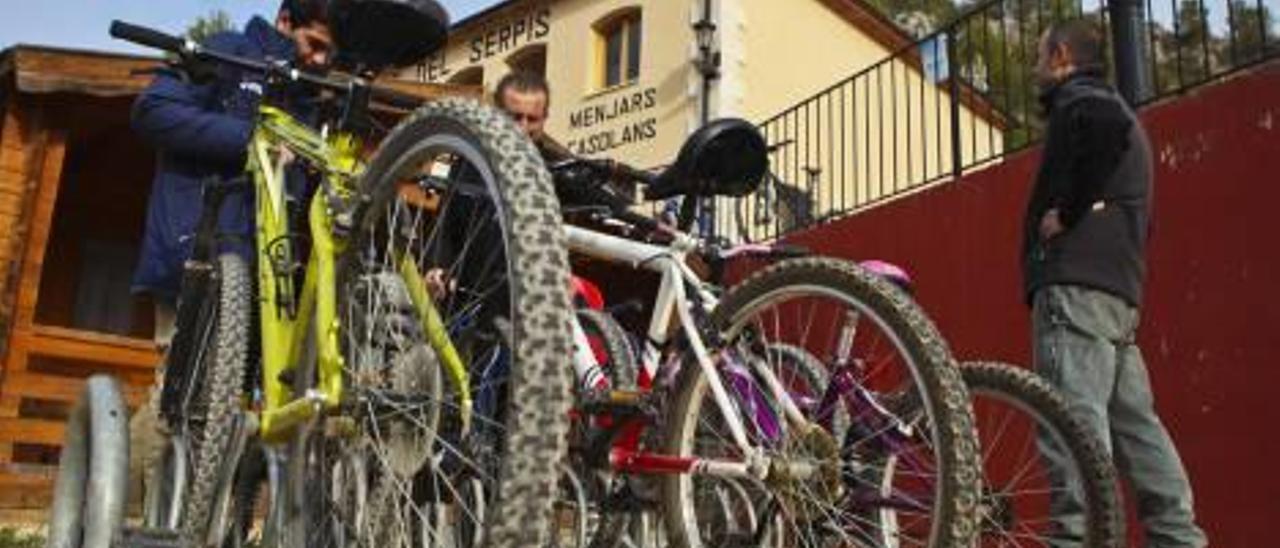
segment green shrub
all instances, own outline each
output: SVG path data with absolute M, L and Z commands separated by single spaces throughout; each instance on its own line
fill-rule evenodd
M 44 548 L 46 541 L 44 537 L 35 533 L 26 532 L 7 527 L 0 527 L 0 548 Z

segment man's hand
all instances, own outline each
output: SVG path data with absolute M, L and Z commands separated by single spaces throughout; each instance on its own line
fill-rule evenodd
M 427 271 L 424 276 L 424 280 L 428 291 L 432 298 L 439 300 L 447 296 L 457 289 L 456 281 L 450 280 L 448 275 L 442 268 L 434 268 Z
M 1039 233 L 1042 241 L 1051 239 L 1063 232 L 1065 228 L 1061 220 L 1058 208 L 1054 208 L 1047 211 L 1042 218 L 1039 227 Z

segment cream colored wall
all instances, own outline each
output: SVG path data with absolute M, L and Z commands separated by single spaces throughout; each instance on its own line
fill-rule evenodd
M 945 180 L 952 170 L 951 104 L 948 89 L 924 81 L 916 62 L 903 57 L 878 65 L 892 53 L 817 0 L 743 0 L 726 4 L 722 16 L 730 22 L 723 35 L 726 40 L 725 79 L 722 85 L 723 111 L 760 123 L 778 117 L 764 126 L 768 142 L 795 141 L 771 157 L 774 171 L 786 182 L 812 194 L 812 217 L 825 217 L 872 205 L 896 195 Z M 962 162 L 966 164 L 1003 148 L 1003 134 L 963 104 L 960 113 Z M 750 234 L 757 237 L 775 229 L 773 215 L 759 215 L 767 224 L 756 225 L 755 199 L 741 205 L 720 199 L 718 221 L 736 226 L 738 220 L 731 210 L 740 207 Z M 809 103 L 802 102 L 859 72 L 864 74 Z
M 485 88 L 490 91 L 509 70 L 507 59 L 529 43 L 547 45 L 547 77 L 552 86 L 552 104 L 547 133 L 574 151 L 587 156 L 609 156 L 647 167 L 668 163 L 675 155 L 697 114 L 697 96 L 691 93 L 690 83 L 694 78 L 689 61 L 694 37 L 689 23 L 691 0 L 555 0 L 518 2 L 454 34 L 446 51 L 431 63 L 436 69 L 415 69 L 410 76 L 429 81 L 445 81 L 472 66 L 483 66 Z M 642 10 L 643 36 L 640 74 L 637 82 L 607 90 L 600 90 L 593 84 L 597 68 L 594 24 L 619 10 L 638 6 Z M 502 47 L 503 29 L 526 31 L 518 46 L 508 34 L 507 49 Z M 483 54 L 474 53 L 478 43 Z
M 734 21 L 723 30 L 727 39 L 732 39 L 737 32 L 739 43 L 725 43 L 725 87 L 742 86 L 741 94 L 726 88 L 723 111 L 757 122 L 771 116 L 888 55 L 887 50 L 845 19 L 818 0 L 723 0 L 722 12 L 741 12 L 739 17 L 728 14 Z
M 694 40 L 686 9 L 682 9 L 690 0 L 560 0 L 559 28 L 564 34 L 557 35 L 548 69 L 549 80 L 556 86 L 556 105 L 548 127 L 549 132 L 573 150 L 592 156 L 609 155 L 643 166 L 655 166 L 670 163 L 687 134 L 691 119 L 696 116 L 697 98 L 689 93 L 689 82 L 692 75 L 689 53 Z M 640 75 L 636 83 L 605 91 L 597 90 L 592 79 L 595 72 L 593 24 L 617 10 L 638 5 L 642 10 L 643 36 Z M 607 113 L 629 111 L 602 122 L 586 123 L 601 108 Z

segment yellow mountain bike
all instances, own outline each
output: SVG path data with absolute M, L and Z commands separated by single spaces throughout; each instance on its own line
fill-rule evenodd
M 504 115 L 472 101 L 449 99 L 423 104 L 391 131 L 366 165 L 360 146 L 372 102 L 415 107 L 419 102 L 374 86 L 360 78 L 321 77 L 284 65 L 239 58 L 145 28 L 115 21 L 111 35 L 178 55 L 180 68 L 201 64 L 257 75 L 266 89 L 242 178 L 206 183 L 203 215 L 183 278 L 176 337 L 169 354 L 159 408 L 171 435 L 147 495 L 147 526 L 196 545 L 380 546 L 528 546 L 541 544 L 549 522 L 569 418 L 571 371 L 563 362 L 572 352 L 567 261 L 558 207 L 549 176 L 534 147 Z M 449 23 L 434 1 L 346 1 L 333 26 L 341 54 L 363 74 L 417 62 L 440 46 Z M 337 107 L 317 132 L 271 104 L 277 90 L 301 86 L 333 96 Z M 257 222 L 252 244 L 218 233 L 217 218 L 227 195 L 250 192 Z M 292 180 L 315 180 L 308 191 L 296 191 Z

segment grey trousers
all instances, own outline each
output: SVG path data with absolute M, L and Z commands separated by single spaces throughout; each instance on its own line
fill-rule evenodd
M 1195 523 L 1191 487 L 1183 465 L 1169 435 L 1156 414 L 1147 370 L 1135 338 L 1140 317 L 1137 309 L 1110 294 L 1078 286 L 1056 285 L 1040 289 L 1034 297 L 1033 314 L 1035 364 L 1037 371 L 1059 389 L 1070 404 L 1073 415 L 1088 424 L 1112 455 L 1121 477 L 1128 480 L 1136 496 L 1137 509 L 1150 547 L 1206 547 L 1208 539 Z M 1083 503 L 1073 492 L 1056 495 L 1052 503 L 1060 525 L 1070 537 L 1083 536 Z M 1044 457 L 1052 464 L 1063 456 L 1046 450 Z

